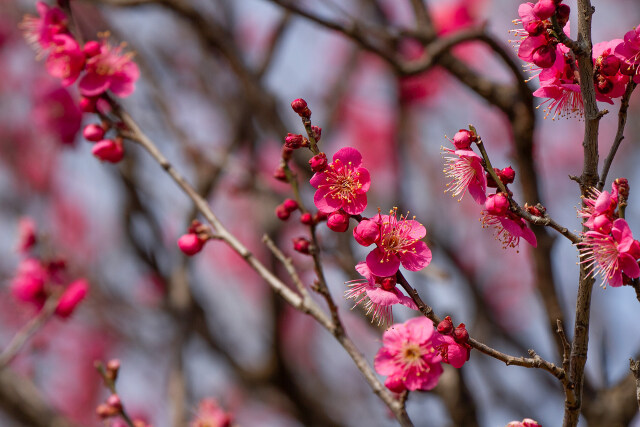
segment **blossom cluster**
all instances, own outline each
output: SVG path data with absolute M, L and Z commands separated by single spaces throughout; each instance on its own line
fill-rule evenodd
M 62 10 L 39 1 L 36 6 L 39 16 L 26 15 L 20 25 L 28 42 L 34 46 L 40 57 L 46 56 L 45 65 L 46 69 L 51 76 L 59 78 L 63 86 L 69 86 L 77 81 L 81 96 L 80 109 L 85 112 L 93 113 L 98 111 L 103 112 L 109 107 L 103 98 L 108 91 L 119 97 L 126 97 L 134 93 L 135 83 L 141 74 L 137 65 L 132 59 L 133 53 L 124 51 L 125 44 L 114 46 L 108 40 L 108 33 L 102 34 L 99 41 L 91 40 L 81 45 L 72 33 L 68 25 L 68 18 Z M 100 160 L 115 163 L 123 159 L 124 151 L 121 137 L 106 138 L 105 133 L 110 129 L 107 123 L 89 124 L 82 133 L 87 140 L 95 143 L 92 152 Z
M 65 262 L 61 259 L 42 259 L 36 255 L 38 239 L 36 233 L 36 227 L 32 220 L 24 218 L 19 225 L 20 236 L 17 250 L 24 256 L 17 268 L 10 285 L 12 294 L 18 301 L 32 304 L 39 312 L 51 296 L 58 297 L 55 314 L 62 318 L 68 318 L 87 294 L 89 289 L 88 281 L 83 278 L 70 281 L 67 275 Z
M 515 41 L 518 48 L 518 56 L 524 61 L 530 64 L 531 70 L 535 71 L 541 87 L 534 92 L 534 96 L 545 98 L 547 116 L 553 112 L 553 117 L 581 116 L 583 112 L 583 102 L 580 86 L 580 79 L 576 57 L 569 47 L 562 43 L 563 37 L 555 31 L 563 31 L 566 37 L 570 37 L 569 18 L 570 8 L 560 0 L 538 0 L 536 4 L 528 2 L 521 4 L 518 10 L 520 19 L 513 21 L 522 27 L 513 31 L 520 39 Z M 635 83 L 639 82 L 638 65 L 640 54 L 640 32 L 635 28 L 624 35 L 624 39 L 615 39 L 594 44 L 592 51 L 594 67 L 594 83 L 597 100 L 611 104 L 613 99 L 621 97 L 625 93 L 625 88 L 632 76 Z M 554 28 L 553 19 L 558 26 Z
M 513 212 L 510 208 L 509 195 L 501 191 L 499 185 L 485 169 L 483 158 L 472 150 L 472 143 L 478 143 L 479 138 L 474 130 L 460 129 L 451 141 L 455 149 L 441 147 L 445 158 L 445 176 L 451 179 L 446 190 L 459 200 L 468 192 L 476 203 L 483 206 L 482 217 L 483 227 L 488 226 L 496 229 L 496 238 L 502 242 L 504 247 L 518 247 L 521 238 L 536 248 L 537 242 L 534 234 L 528 227 L 525 220 Z M 514 182 L 515 172 L 510 166 L 502 169 L 494 169 L 495 174 L 505 189 L 509 192 L 508 185 Z M 487 188 L 496 188 L 496 193 L 487 195 Z
M 637 263 L 640 258 L 640 242 L 634 239 L 630 228 L 626 220 L 620 217 L 620 211 L 629 194 L 629 186 L 627 180 L 622 177 L 613 182 L 611 192 L 592 189 L 591 196 L 583 199 L 583 208 L 578 211 L 579 216 L 585 219 L 584 225 L 590 230 L 583 233 L 583 238 L 579 245 L 581 253 L 581 261 L 593 275 L 601 275 L 603 287 L 607 283 L 613 287 L 618 287 L 640 277 L 640 268 Z

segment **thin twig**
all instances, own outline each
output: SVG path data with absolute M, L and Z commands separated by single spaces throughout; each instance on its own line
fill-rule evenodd
M 285 268 L 299 291 L 305 297 L 309 294 L 304 284 L 300 278 L 291 259 L 291 258 L 285 256 L 279 248 L 275 244 L 271 238 L 266 234 L 265 234 L 262 239 L 263 242 L 278 260 L 282 263 Z

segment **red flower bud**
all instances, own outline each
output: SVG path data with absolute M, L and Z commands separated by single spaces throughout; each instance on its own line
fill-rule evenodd
M 539 0 L 534 6 L 532 12 L 541 20 L 545 20 L 549 18 L 554 14 L 556 9 L 556 5 L 553 0 Z
M 301 253 L 305 254 L 309 254 L 310 252 L 310 246 L 311 244 L 309 240 L 303 237 L 297 237 L 292 239 L 293 241 L 294 250 Z
M 321 138 L 322 130 L 320 127 L 313 125 L 311 127 L 313 131 L 313 132 L 316 142 L 319 142 Z
M 73 312 L 80 302 L 85 298 L 89 288 L 88 282 L 84 279 L 79 279 L 70 284 L 59 299 L 58 304 L 55 310 L 55 314 L 62 318 L 68 318 Z
M 543 45 L 534 51 L 532 58 L 532 62 L 539 67 L 544 68 L 550 68 L 554 64 L 556 57 L 556 50 L 555 46 L 550 44 L 546 45 Z
M 106 162 L 116 163 L 122 160 L 124 156 L 124 150 L 122 142 L 119 140 L 104 139 L 96 143 L 93 148 L 92 153 L 94 156 L 102 161 L 108 161 Z
M 97 98 L 93 97 L 81 97 L 79 103 L 80 110 L 87 113 L 94 113 L 96 110 L 96 106 Z
M 311 213 L 307 212 L 305 213 L 303 213 L 300 217 L 300 222 L 305 225 L 313 225 L 314 223 L 313 217 Z
M 497 193 L 488 197 L 485 202 L 485 208 L 489 214 L 502 217 L 505 216 L 509 209 L 509 202 L 507 198 L 504 193 Z
M 327 221 L 327 225 L 332 231 L 337 232 L 344 232 L 349 228 L 349 223 L 350 215 L 345 212 L 340 210 L 334 212 L 329 215 Z
M 295 211 L 299 208 L 299 206 L 296 200 L 292 199 L 287 199 L 281 204 L 283 205 L 285 209 L 291 213 Z
M 292 109 L 301 117 L 305 117 L 308 118 L 311 116 L 311 112 L 307 105 L 306 101 L 305 100 L 300 98 L 301 99 L 295 99 L 291 104 Z
M 326 155 L 324 152 L 320 152 L 320 153 L 316 155 L 309 160 L 309 164 L 313 172 L 323 172 L 327 167 L 328 163 Z
M 510 166 L 496 172 L 501 181 L 506 185 L 513 183 L 515 178 L 515 172 Z
M 286 182 L 288 181 L 284 168 L 281 166 L 275 170 L 275 171 L 273 175 L 275 179 L 279 180 L 280 181 Z
M 88 124 L 83 130 L 83 134 L 84 138 L 91 142 L 95 142 L 99 141 L 103 139 L 105 134 L 105 130 L 100 125 L 94 124 Z
M 625 178 L 617 178 L 613 183 L 617 190 L 619 195 L 624 198 L 628 200 L 630 189 L 630 187 L 627 179 Z
M 183 253 L 189 256 L 195 255 L 197 253 L 201 251 L 204 245 L 204 240 L 200 239 L 198 235 L 194 233 L 189 233 L 180 237 L 177 242 L 178 246 Z
M 380 235 L 380 228 L 378 224 L 374 221 L 367 219 L 362 221 L 354 228 L 353 233 L 355 240 L 360 244 L 364 246 L 368 246 L 376 242 Z
M 281 204 L 276 207 L 275 211 L 276 215 L 280 220 L 284 221 L 288 220 L 291 214 L 291 211 L 287 209 L 285 205 Z
M 321 222 L 327 219 L 329 215 L 323 212 L 317 212 L 314 216 L 314 222 L 317 223 Z
M 466 150 L 469 149 L 474 139 L 472 133 L 468 130 L 464 129 L 460 129 L 454 136 L 453 141 L 454 146 L 458 149 Z
M 294 149 L 300 148 L 303 144 L 304 140 L 303 136 L 299 134 L 296 134 L 288 133 L 286 137 L 285 138 L 285 146 L 289 148 Z
M 560 28 L 564 28 L 567 23 L 569 19 L 570 13 L 570 8 L 568 5 L 564 4 L 559 4 L 558 6 L 557 4 L 556 14 L 557 20 L 560 27 Z
M 294 150 L 293 149 L 288 147 L 285 145 L 283 145 L 282 152 L 281 156 L 284 161 L 287 162 L 292 158 L 292 155 Z
M 469 335 L 464 323 L 460 323 L 454 330 L 453 332 L 453 336 L 455 341 L 460 344 L 465 344 L 467 343 L 469 339 Z
M 621 62 L 619 58 L 614 55 L 610 55 L 608 56 L 599 58 L 600 65 L 600 69 L 601 73 L 607 76 L 615 76 L 619 70 Z
M 437 326 L 437 331 L 441 334 L 446 335 L 450 334 L 453 330 L 454 329 L 452 321 L 450 316 L 446 316 Z

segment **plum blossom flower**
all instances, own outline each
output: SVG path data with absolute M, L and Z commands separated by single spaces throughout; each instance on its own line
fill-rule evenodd
M 602 279 L 601 286 L 606 287 L 605 281 L 614 288 L 624 285 L 623 274 L 632 279 L 640 277 L 640 268 L 636 260 L 640 257 L 640 242 L 633 239 L 632 233 L 625 219 L 618 219 L 613 222 L 610 235 L 601 233 L 597 231 L 587 231 L 583 236 L 583 241 L 579 244 L 582 260 L 591 275 L 601 275 Z
M 505 426 L 508 427 L 541 427 L 541 426 L 538 422 L 534 420 L 529 418 L 526 418 L 521 421 L 514 421 L 510 422 Z
M 578 217 L 586 218 L 584 225 L 591 230 L 598 231 L 605 234 L 609 234 L 613 222 L 617 217 L 615 213 L 618 203 L 618 193 L 616 185 L 612 185 L 612 192 L 604 191 L 600 191 L 596 188 L 592 188 L 589 192 L 589 197 L 582 198 L 583 204 L 583 208 L 578 210 Z
M 560 117 L 582 116 L 583 112 L 583 101 L 580 89 L 580 84 L 576 61 L 569 56 L 569 48 L 559 43 L 556 47 L 556 59 L 552 66 L 544 69 L 537 75 L 541 86 L 532 95 L 542 98 L 548 98 L 539 105 L 547 104 L 543 110 L 546 112 L 545 118 L 553 112 L 552 120 L 559 116 Z
M 496 239 L 502 242 L 504 248 L 510 247 L 515 248 L 519 247 L 520 238 L 522 238 L 534 247 L 537 247 L 537 240 L 532 230 L 528 228 L 524 219 L 519 217 L 510 211 L 503 216 L 494 215 L 486 211 L 482 211 L 482 223 L 483 228 L 490 226 L 495 228 L 496 232 Z
M 442 357 L 442 361 L 451 365 L 456 368 L 461 368 L 464 364 L 469 359 L 470 351 L 468 344 L 462 344 L 455 341 L 454 336 L 438 334 L 434 339 L 436 348 L 440 353 Z
M 79 82 L 80 93 L 84 96 L 90 97 L 100 95 L 109 90 L 115 95 L 121 97 L 126 97 L 132 94 L 134 90 L 136 81 L 139 77 L 140 73 L 139 69 L 136 63 L 132 61 L 133 52 L 122 53 L 125 43 L 118 46 L 113 46 L 104 38 L 101 43 L 99 52 L 86 60 L 86 73 Z
M 480 156 L 471 150 L 453 150 L 442 146 L 443 154 L 450 154 L 450 156 L 445 156 L 445 167 L 444 172 L 447 177 L 452 179 L 446 191 L 451 192 L 452 196 L 457 197 L 460 201 L 465 193 L 468 191 L 478 204 L 484 204 L 486 197 L 487 181 L 482 164 L 482 160 Z
M 15 298 L 21 301 L 34 304 L 38 309 L 42 308 L 47 297 L 45 286 L 49 278 L 47 270 L 36 258 L 28 258 L 21 261 L 18 267 L 16 274 L 11 283 L 11 291 Z
M 333 160 L 324 171 L 315 173 L 309 182 L 317 190 L 314 196 L 314 202 L 319 211 L 328 214 L 343 208 L 347 214 L 354 215 L 362 213 L 367 205 L 367 198 L 366 193 L 369 189 L 371 180 L 368 170 L 362 167 L 362 156 L 359 151 L 351 147 L 345 147 L 334 153 Z
M 53 38 L 57 35 L 67 33 L 67 18 L 64 12 L 60 9 L 56 7 L 51 7 L 39 0 L 36 4 L 36 10 L 40 16 L 25 15 L 19 26 L 24 33 L 25 38 L 29 44 L 35 47 L 39 53 L 49 48 L 53 43 Z
M 206 398 L 201 400 L 198 406 L 198 410 L 194 417 L 190 422 L 189 427 L 227 427 L 231 425 L 232 418 L 231 414 L 226 413 L 218 404 L 216 400 L 211 398 Z
M 615 49 L 614 54 L 623 61 L 624 61 L 633 76 L 633 81 L 636 83 L 640 83 L 640 75 L 638 73 L 640 62 L 640 26 L 629 31 L 625 34 L 623 42 L 618 45 Z
M 373 313 L 372 322 L 377 321 L 377 325 L 390 325 L 393 321 L 392 306 L 396 304 L 401 304 L 417 311 L 417 307 L 411 298 L 404 295 L 396 286 L 396 281 L 394 276 L 386 277 L 375 276 L 371 271 L 365 262 L 361 262 L 356 265 L 356 270 L 367 280 L 354 280 L 346 283 L 350 289 L 345 292 L 345 298 L 354 300 L 354 308 L 362 303 L 367 315 Z
M 89 289 L 89 283 L 84 279 L 78 279 L 70 284 L 59 299 L 58 304 L 55 310 L 55 314 L 64 319 L 68 318 L 75 310 L 75 309 L 86 296 Z
M 401 392 L 405 390 L 431 390 L 436 386 L 443 369 L 440 362 L 442 358 L 435 347 L 437 334 L 434 329 L 433 324 L 430 320 L 424 317 L 416 317 L 402 324 L 393 324 L 383 335 L 383 346 L 376 355 L 374 361 L 374 367 L 378 374 L 387 376 L 385 386 L 395 392 Z
M 62 86 L 68 86 L 74 83 L 77 79 L 82 71 L 85 64 L 85 56 L 77 41 L 72 37 L 65 34 L 53 36 L 52 49 L 46 61 L 45 65 L 49 74 L 55 77 L 62 79 Z
M 418 271 L 425 267 L 431 262 L 432 254 L 426 243 L 419 239 L 426 237 L 426 230 L 424 226 L 414 219 L 409 219 L 405 216 L 397 217 L 397 208 L 393 208 L 388 215 L 377 214 L 372 220 L 378 224 L 381 233 L 376 241 L 377 247 L 367 255 L 366 262 L 373 275 L 384 277 L 395 275 L 401 264 L 409 271 Z

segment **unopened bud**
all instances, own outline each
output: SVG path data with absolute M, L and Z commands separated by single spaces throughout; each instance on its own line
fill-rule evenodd
M 303 237 L 297 237 L 292 239 L 293 243 L 294 250 L 301 253 L 305 254 L 309 254 L 310 250 L 311 242 L 307 239 Z
M 183 235 L 178 239 L 177 243 L 179 248 L 185 255 L 191 256 L 201 251 L 204 245 L 205 241 L 198 236 L 200 235 L 193 233 L 188 233 Z
M 541 20 L 545 20 L 549 18 L 554 14 L 556 9 L 556 5 L 553 0 L 539 0 L 534 6 L 532 10 L 535 15 Z
M 319 126 L 312 125 L 311 128 L 313 131 L 314 137 L 317 143 L 318 142 L 319 142 L 321 138 L 322 130 Z
M 282 148 L 282 152 L 281 156 L 284 161 L 287 162 L 292 158 L 293 152 L 294 151 L 292 148 L 288 147 L 285 145 L 284 144 Z
M 280 220 L 284 221 L 288 220 L 291 214 L 291 212 L 289 209 L 288 210 L 284 204 L 281 204 L 276 207 L 275 211 L 276 215 Z
M 453 331 L 454 327 L 450 316 L 446 316 L 437 326 L 437 331 L 441 334 L 446 335 L 450 334 Z
M 289 133 L 288 134 L 285 138 L 285 146 L 289 148 L 294 149 L 300 148 L 303 144 L 304 140 L 303 136 L 299 134 L 295 134 Z
M 469 339 L 469 335 L 464 323 L 460 323 L 454 330 L 453 332 L 453 336 L 455 341 L 460 344 L 465 344 L 467 343 Z
M 93 146 L 92 153 L 95 157 L 102 161 L 104 161 L 112 163 L 116 163 L 122 160 L 124 156 L 124 150 L 123 146 L 122 141 L 118 139 L 114 140 L 109 139 L 105 139 L 98 142 Z
M 304 117 L 308 118 L 311 116 L 311 112 L 307 105 L 306 101 L 300 98 L 293 101 L 292 100 L 291 106 L 295 113 L 296 112 L 300 117 Z
M 500 192 L 500 193 L 495 194 L 488 197 L 485 202 L 485 208 L 489 214 L 501 217 L 506 215 L 509 209 L 509 203 L 508 199 L 505 194 Z
M 556 50 L 555 46 L 550 44 L 546 45 L 543 45 L 534 51 L 532 58 L 532 62 L 539 67 L 544 68 L 550 68 L 554 63 L 556 59 Z
M 464 129 L 460 129 L 454 136 L 453 141 L 454 146 L 455 145 L 456 149 L 461 149 L 465 150 L 469 149 L 473 141 L 473 137 L 472 133 L 468 130 Z
M 94 113 L 96 110 L 96 106 L 97 98 L 89 97 L 81 97 L 79 102 L 79 106 L 80 110 L 86 113 Z
M 290 212 L 291 213 L 295 211 L 299 208 L 298 202 L 296 200 L 292 199 L 286 199 L 282 204 L 286 210 Z
M 349 228 L 349 223 L 350 215 L 345 212 L 340 210 L 334 212 L 329 215 L 327 221 L 327 225 L 332 231 L 337 232 L 344 232 Z
M 83 48 L 83 51 L 88 59 L 99 54 L 101 50 L 101 46 L 99 42 L 95 41 L 90 41 L 86 42 Z
M 314 223 L 313 217 L 311 213 L 307 212 L 304 212 L 300 217 L 300 222 L 305 225 L 313 225 Z
M 627 179 L 625 178 L 617 178 L 614 182 L 613 184 L 616 188 L 619 195 L 625 199 L 628 199 L 630 190 L 630 187 Z
M 374 220 L 366 219 L 362 221 L 354 228 L 353 233 L 355 239 L 359 244 L 364 246 L 368 246 L 376 242 L 380 235 L 380 227 Z
M 278 180 L 281 181 L 286 182 L 288 181 L 284 167 L 280 166 L 274 172 L 273 177 Z
M 328 163 L 326 155 L 324 152 L 320 152 L 320 153 L 314 156 L 309 160 L 309 164 L 313 172 L 323 172 L 327 167 Z
M 610 55 L 599 58 L 600 69 L 601 73 L 607 76 L 615 76 L 620 68 L 620 64 L 621 62 L 619 58 L 614 55 Z
M 83 130 L 83 135 L 86 140 L 93 142 L 97 142 L 103 139 L 105 134 L 105 130 L 100 125 L 94 124 L 88 124 Z
M 118 395 L 117 394 L 113 394 L 108 397 L 106 402 L 108 406 L 109 406 L 117 410 L 118 412 L 122 410 L 122 404 L 120 399 Z
M 114 408 L 108 405 L 103 403 L 103 404 L 98 405 L 96 409 L 96 413 L 99 418 L 104 419 L 111 417 L 117 414 L 118 411 L 115 411 Z
M 317 212 L 314 216 L 314 222 L 317 223 L 321 222 L 327 219 L 328 218 L 328 214 L 323 212 Z
M 515 172 L 510 166 L 505 168 L 496 172 L 501 181 L 506 185 L 513 183 L 515 178 Z

